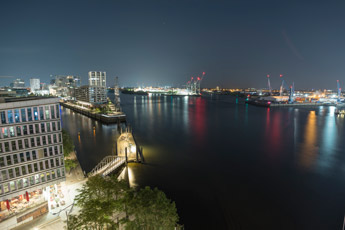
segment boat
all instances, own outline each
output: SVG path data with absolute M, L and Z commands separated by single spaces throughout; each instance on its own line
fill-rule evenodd
M 337 115 L 345 115 L 345 111 L 343 110 L 335 110 L 334 114 Z

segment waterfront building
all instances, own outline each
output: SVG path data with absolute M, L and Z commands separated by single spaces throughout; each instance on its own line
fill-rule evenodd
M 77 101 L 85 102 L 90 104 L 93 105 L 98 104 L 102 104 L 107 102 L 106 88 L 105 87 L 93 86 L 86 86 L 88 85 L 75 89 L 75 96 Z
M 25 81 L 21 79 L 18 79 L 14 80 L 11 84 L 10 82 L 10 87 L 15 88 L 25 88 Z
M 89 85 L 92 86 L 106 87 L 106 72 L 95 71 L 91 71 L 88 73 Z
M 16 91 L 14 91 L 10 89 L 1 89 L 0 92 L 0 98 L 3 97 L 16 97 Z
M 28 96 L 29 91 L 25 88 L 11 88 L 5 87 L 1 89 L 0 90 L 0 97 L 24 97 Z
M 40 90 L 40 79 L 35 78 L 31 78 L 30 81 L 30 86 L 31 92 L 35 92 L 36 90 Z
M 91 70 L 88 74 L 89 80 L 89 85 L 82 86 L 74 90 L 74 94 L 77 101 L 86 103 L 92 105 L 103 104 L 107 102 L 106 80 L 106 72 L 92 71 Z
M 67 75 L 69 76 L 61 75 L 55 75 L 51 80 L 51 84 L 55 86 L 56 87 L 69 87 L 73 88 L 80 87 L 81 80 L 79 76 Z
M 60 116 L 59 99 L 55 98 L 49 98 L 30 97 L 26 98 L 0 98 L 0 222 L 8 217 L 26 208 L 26 206 L 42 204 L 48 201 L 50 191 L 55 188 L 58 188 L 60 182 L 65 181 L 65 170 L 64 166 L 61 124 Z
M 81 85 L 81 78 L 79 76 L 75 76 L 69 75 L 70 76 L 66 76 L 66 87 L 74 88 L 82 86 Z
M 69 76 L 63 75 L 54 75 L 56 76 L 51 76 L 51 84 L 49 87 L 49 93 L 52 95 L 62 97 L 66 97 L 69 99 L 75 99 L 75 88 L 80 87 L 81 81 L 80 77 L 79 76 L 67 75 Z

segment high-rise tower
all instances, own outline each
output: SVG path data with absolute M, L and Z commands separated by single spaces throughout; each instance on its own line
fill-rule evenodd
M 114 102 L 116 111 L 121 111 L 120 104 L 120 98 L 119 87 L 118 82 L 118 78 L 116 75 L 115 79 L 114 92 L 115 98 Z
M 88 73 L 89 81 L 89 86 L 95 86 L 106 87 L 106 72 L 95 71 L 91 71 Z

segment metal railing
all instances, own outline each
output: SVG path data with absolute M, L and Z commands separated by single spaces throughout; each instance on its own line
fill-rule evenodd
M 87 175 L 89 176 L 93 176 L 97 174 L 102 174 L 102 176 L 106 176 L 107 175 L 113 171 L 118 167 L 125 163 L 125 159 L 124 157 L 114 156 L 106 156 L 101 162 L 97 164 L 95 168 Z

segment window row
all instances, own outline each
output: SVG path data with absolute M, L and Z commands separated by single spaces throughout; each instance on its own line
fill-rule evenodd
M 30 137 L 32 138 L 14 140 L 0 143 L 0 153 L 6 152 L 10 152 L 20 150 L 37 147 L 53 144 L 60 143 L 62 142 L 62 135 L 60 132 L 59 134 L 55 133 L 56 134 L 51 134 L 42 136 Z
M 58 122 L 53 122 L 39 123 L 27 125 L 16 126 L 4 127 L 1 128 L 0 139 L 5 138 L 16 137 L 34 134 L 56 131 L 61 130 L 61 126 L 60 121 L 56 121 Z
M 61 155 L 63 154 L 63 149 L 62 145 L 59 146 L 54 146 L 47 148 L 36 150 L 38 151 L 34 150 L 32 152 L 28 151 L 29 152 L 15 154 L 4 156 L 0 156 L 0 167 L 3 167 L 26 162 L 33 160 L 39 159 L 52 156 Z
M 63 168 L 59 169 L 58 169 L 34 175 L 27 178 L 23 178 L 13 181 L 1 184 L 0 185 L 0 195 L 3 194 L 18 190 L 42 183 L 48 182 L 52 180 L 60 178 L 65 176 L 65 172 Z
M 54 105 L 50 105 L 35 107 L 22 108 L 6 110 L 7 111 L 0 111 L 0 123 L 3 124 L 8 124 L 24 122 L 31 121 L 46 120 L 58 118 L 60 117 L 60 109 L 58 104 Z
M 63 166 L 64 164 L 63 157 L 60 157 L 56 158 L 52 158 L 47 160 L 34 163 L 20 166 L 7 169 L 1 170 L 0 177 L 0 181 L 4 181 L 18 177 L 19 177 L 36 172 L 45 170 L 56 167 Z

